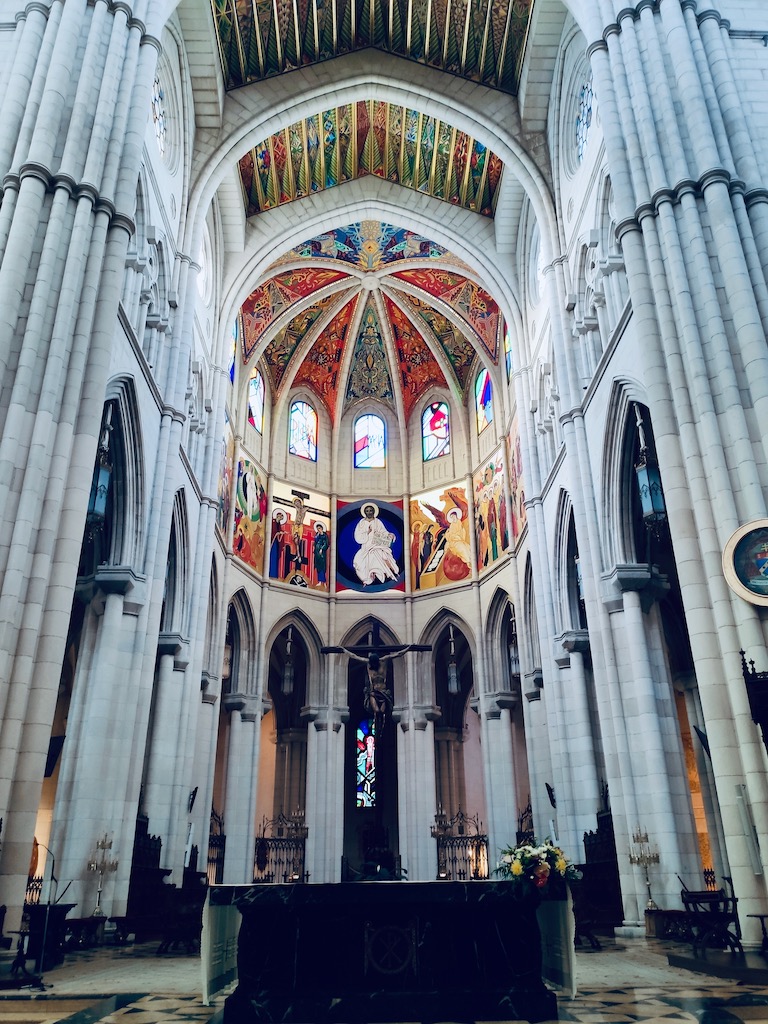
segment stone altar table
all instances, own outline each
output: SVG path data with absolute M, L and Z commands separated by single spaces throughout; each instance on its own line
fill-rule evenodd
M 525 1020 L 533 1022 L 557 1018 L 556 997 L 542 982 L 540 936 L 535 912 L 539 901 L 535 891 L 522 897 L 515 882 L 474 881 L 470 882 L 365 882 L 330 884 L 261 885 L 212 889 L 211 903 L 234 902 L 242 915 L 238 944 L 238 986 L 225 1003 L 224 1024 L 253 1024 L 264 1021 L 309 1022 L 313 1024 L 353 1024 L 357 1022 Z

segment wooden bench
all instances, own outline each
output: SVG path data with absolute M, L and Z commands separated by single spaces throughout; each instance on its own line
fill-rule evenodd
M 722 888 L 715 890 L 682 890 L 681 897 L 692 936 L 692 951 L 695 957 L 706 958 L 706 948 L 725 949 L 743 956 L 744 952 L 741 941 L 741 932 L 737 911 L 738 899 L 732 894 Z

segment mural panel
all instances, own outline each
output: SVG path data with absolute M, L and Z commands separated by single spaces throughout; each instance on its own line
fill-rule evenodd
M 265 476 L 256 464 L 245 459 L 240 459 L 238 463 L 238 472 L 236 502 L 234 515 L 235 521 L 233 540 L 233 553 L 257 572 L 262 575 L 264 560 L 265 524 L 267 509 L 267 495 L 265 487 Z
M 390 590 L 405 591 L 405 582 L 403 555 L 403 501 L 387 502 L 377 499 L 363 499 L 350 502 L 338 501 L 337 520 L 337 591 L 350 590 L 367 593 L 377 593 Z
M 417 592 L 434 589 L 469 579 L 472 571 L 470 536 L 469 507 L 465 488 L 459 485 L 438 489 L 410 498 L 410 566 L 412 589 Z
M 218 486 L 218 493 L 217 524 L 222 533 L 226 533 L 230 510 L 231 494 L 231 485 L 233 469 L 234 447 L 234 438 L 230 424 L 229 417 L 225 412 L 225 423 L 221 443 L 221 456 Z
M 269 578 L 307 589 L 329 591 L 328 575 L 330 563 L 330 499 L 325 495 L 301 490 L 287 483 L 275 481 L 273 485 L 273 500 L 269 562 Z
M 527 514 L 525 506 L 525 490 L 521 444 L 517 414 L 515 412 L 508 438 L 508 460 L 510 479 L 510 489 L 512 532 L 512 543 L 516 544 L 527 521 Z
M 480 573 L 492 566 L 509 547 L 509 537 L 507 523 L 507 501 L 502 458 L 500 449 L 473 476 L 475 526 L 477 543 L 477 566 Z

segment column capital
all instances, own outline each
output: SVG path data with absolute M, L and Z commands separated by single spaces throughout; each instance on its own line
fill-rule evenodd
M 179 634 L 165 631 L 161 631 L 158 636 L 158 654 L 174 656 L 174 670 L 180 670 L 186 668 L 189 662 L 189 641 Z
M 228 712 L 243 711 L 246 706 L 246 698 L 245 694 L 239 693 L 229 693 L 222 696 L 222 703 L 224 710 Z
M 541 698 L 541 692 L 543 688 L 543 673 L 541 667 L 536 667 L 530 672 L 523 675 L 523 693 L 526 699 L 530 702 Z
M 496 720 L 500 718 L 503 710 L 512 710 L 519 704 L 520 700 L 519 694 L 511 690 L 500 690 L 487 696 L 487 704 L 484 713 L 485 718 L 489 720 Z
M 636 564 L 617 564 L 607 573 L 603 575 L 603 579 L 622 594 L 630 592 L 635 592 L 641 595 L 641 602 L 644 612 L 648 611 L 652 604 L 671 588 L 666 576 L 661 573 L 657 566 L 644 563 Z M 610 595 L 606 600 L 610 602 Z

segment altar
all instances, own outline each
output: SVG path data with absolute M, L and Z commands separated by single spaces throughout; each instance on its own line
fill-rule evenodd
M 525 1020 L 533 1022 L 557 1018 L 556 996 L 542 982 L 540 937 L 536 913 L 539 900 L 535 891 L 523 896 L 515 883 L 500 881 L 464 882 L 365 882 L 330 884 L 261 885 L 213 888 L 210 895 L 212 904 L 234 903 L 242 918 L 238 940 L 237 965 L 238 986 L 225 1002 L 224 1024 L 250 1024 L 275 1020 L 321 1024 L 353 1024 L 357 1022 Z

